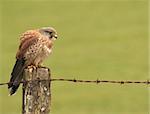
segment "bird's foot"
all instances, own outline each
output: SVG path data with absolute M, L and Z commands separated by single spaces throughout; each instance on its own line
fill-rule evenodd
M 31 67 L 31 69 L 36 70 L 37 67 L 33 65 L 31 65 L 26 68 L 30 69 Z

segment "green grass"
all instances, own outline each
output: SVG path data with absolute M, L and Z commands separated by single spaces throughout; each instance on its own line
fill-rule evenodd
M 19 44 L 19 35 L 26 30 L 47 26 L 53 26 L 59 32 L 59 37 L 54 46 L 53 53 L 45 62 L 45 66 L 51 67 L 52 73 L 52 78 L 67 78 L 88 79 L 92 79 L 121 80 L 144 80 L 148 79 L 148 9 L 147 0 L 140 1 L 138 0 L 127 1 L 125 0 L 121 1 L 116 0 L 104 1 L 99 0 L 87 1 L 55 1 L 37 1 L 39 2 L 31 1 L 11 1 L 8 0 L 1 2 L 2 9 L 1 20 L 2 25 L 0 47 L 1 64 L 0 71 L 0 82 L 6 82 L 9 80 L 11 71 L 15 61 L 15 54 Z M 52 104 L 51 113 L 54 114 L 110 114 L 148 114 L 148 90 L 146 85 L 121 85 L 103 84 L 99 85 L 93 84 L 74 84 L 67 82 L 52 82 Z M 15 96 L 9 97 L 7 87 L 3 85 L 0 89 L 0 114 L 17 114 L 21 113 L 21 104 L 22 100 L 21 87 Z

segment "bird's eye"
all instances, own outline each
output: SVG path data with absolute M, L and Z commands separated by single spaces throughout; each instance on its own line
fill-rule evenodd
M 49 31 L 45 31 L 46 33 L 51 34 L 53 33 Z

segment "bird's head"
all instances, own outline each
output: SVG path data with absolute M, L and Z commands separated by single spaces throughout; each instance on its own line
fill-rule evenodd
M 57 39 L 57 33 L 55 29 L 51 27 L 44 27 L 40 29 L 39 28 L 39 32 L 44 35 L 48 37 L 49 39 L 53 40 Z

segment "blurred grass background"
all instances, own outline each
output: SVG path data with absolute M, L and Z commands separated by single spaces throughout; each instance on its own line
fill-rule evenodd
M 88 79 L 92 79 L 121 80 L 144 80 L 148 79 L 148 0 L 94 0 L 74 1 L 76 0 L 68 1 L 70 0 L 33 1 L 3 0 L 1 3 L 1 21 L 0 54 L 1 59 L 0 68 L 0 82 L 6 82 L 9 80 L 11 71 L 15 61 L 15 54 L 19 44 L 19 37 L 21 33 L 29 29 L 39 28 L 45 26 L 52 26 L 59 32 L 59 37 L 54 46 L 53 53 L 50 58 L 45 61 L 45 66 L 51 67 L 52 73 L 52 78 L 67 78 Z M 72 84 L 68 82 L 52 82 L 52 104 L 51 113 L 54 114 L 110 114 L 148 114 L 148 90 L 146 85 L 121 85 L 103 84 L 99 85 L 93 84 Z M 9 97 L 7 87 L 5 86 L 1 86 L 0 91 L 0 114 L 17 114 L 21 113 L 21 104 L 22 100 L 21 91 L 21 87 L 15 96 Z

